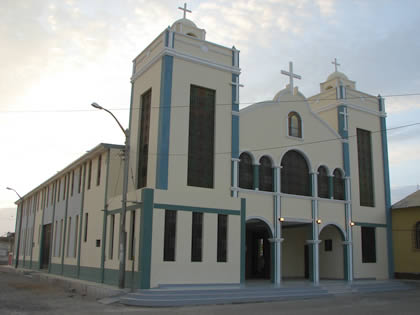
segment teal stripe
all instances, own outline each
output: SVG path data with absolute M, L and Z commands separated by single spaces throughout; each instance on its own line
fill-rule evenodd
M 80 265 L 82 237 L 83 222 L 84 210 L 84 204 L 85 186 L 85 182 L 86 170 L 85 165 L 82 165 L 82 171 L 80 175 L 82 178 L 81 199 L 80 217 L 79 232 L 78 244 L 77 263 L 77 275 L 79 278 L 80 274 Z
M 334 197 L 334 191 L 333 176 L 328 176 L 328 195 L 330 199 Z
M 103 213 L 103 226 L 102 233 L 101 260 L 101 282 L 105 281 L 104 280 L 104 274 L 105 256 L 106 239 L 107 221 L 107 210 L 104 210 Z
M 259 187 L 259 165 L 253 165 L 253 186 L 254 190 L 258 189 Z
M 150 289 L 151 258 L 152 244 L 152 235 L 154 199 L 154 190 L 146 188 L 142 190 L 142 195 L 143 205 L 141 211 L 140 231 L 139 240 L 140 240 L 138 269 L 140 272 L 140 289 Z
M 388 228 L 387 231 L 387 239 L 388 261 L 388 266 L 389 278 L 394 278 L 394 261 L 393 257 L 392 236 L 392 226 L 391 203 L 390 181 L 389 170 L 388 152 L 387 137 L 386 117 L 380 117 L 381 128 L 381 132 L 382 152 L 383 159 L 384 181 L 385 196 L 386 212 L 386 219 Z M 379 109 L 381 112 L 385 112 L 384 101 L 380 96 L 379 101 Z
M 232 215 L 241 215 L 241 211 L 237 210 L 223 209 L 208 208 L 189 206 L 180 205 L 164 204 L 156 203 L 155 205 L 154 203 L 154 208 L 161 209 L 169 210 L 188 211 L 194 212 L 211 213 L 221 214 Z
M 243 284 L 245 283 L 245 264 L 246 256 L 245 258 L 246 252 L 246 200 L 245 198 L 241 198 L 241 209 L 240 213 L 241 217 L 240 216 L 241 224 L 241 238 L 240 259 L 240 283 Z

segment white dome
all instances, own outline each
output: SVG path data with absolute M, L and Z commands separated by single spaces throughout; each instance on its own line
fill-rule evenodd
M 195 23 L 188 19 L 184 18 L 178 20 L 173 23 L 172 28 L 177 24 L 182 24 L 189 27 L 197 28 L 197 25 L 196 27 Z
M 347 76 L 343 73 L 338 71 L 336 71 L 332 73 L 328 76 L 327 81 L 329 81 L 333 79 L 343 79 L 348 80 Z

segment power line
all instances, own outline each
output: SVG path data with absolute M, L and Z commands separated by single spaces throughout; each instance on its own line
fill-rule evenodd
M 87 108 L 85 109 L 64 109 L 60 110 L 58 109 L 50 110 L 46 109 L 36 110 L 0 110 L 0 113 L 57 113 L 80 112 L 92 112 L 98 110 L 94 109 Z M 301 102 L 316 103 L 320 101 L 335 101 L 340 99 L 334 98 L 323 98 L 321 99 L 313 99 L 311 100 L 307 99 L 303 101 L 301 100 L 288 100 L 270 101 L 270 100 L 258 102 L 241 102 L 237 105 L 247 105 L 267 103 L 288 103 Z M 416 96 L 420 96 L 420 93 L 408 93 L 404 94 L 393 94 L 381 96 L 382 98 L 401 97 Z M 173 109 L 184 108 L 189 108 L 190 105 L 164 105 L 160 106 L 150 106 L 155 109 L 161 108 L 169 108 Z M 351 97 L 343 100 L 364 99 L 377 100 L 377 97 L 371 96 L 360 96 L 356 97 Z M 125 111 L 131 109 L 128 107 L 117 107 L 113 108 L 107 108 L 110 110 Z M 232 103 L 218 103 L 214 106 L 232 106 Z M 140 107 L 133 107 L 132 109 L 136 110 L 140 109 Z

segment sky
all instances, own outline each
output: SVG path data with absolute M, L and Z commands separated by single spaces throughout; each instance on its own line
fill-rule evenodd
M 132 61 L 149 43 L 183 14 L 177 7 L 183 6 L 183 1 L 103 0 L 1 0 L 0 5 L 0 140 L 2 147 L 0 158 L 0 235 L 15 229 L 16 195 L 5 187 L 12 187 L 24 195 L 99 143 L 123 143 L 125 137 L 110 116 L 89 106 L 94 101 L 113 111 L 124 126 L 128 127 Z M 188 1 L 187 6 L 193 11 L 187 17 L 206 30 L 206 40 L 240 50 L 241 83 L 245 85 L 240 91 L 241 108 L 257 101 L 269 100 L 288 83 L 288 77 L 281 75 L 281 69 L 288 70 L 289 60 L 294 62 L 294 72 L 303 77 L 295 83 L 307 98 L 319 92 L 319 83 L 324 82 L 335 67 L 330 63 L 336 58 L 341 65 L 338 69 L 356 82 L 356 88 L 368 94 L 385 96 L 387 116 L 392 199 L 393 203 L 416 190 L 420 180 L 420 125 L 394 129 L 399 126 L 420 123 L 420 41 L 418 40 L 420 1 L 354 0 L 298 0 L 234 1 L 213 0 L 209 1 Z

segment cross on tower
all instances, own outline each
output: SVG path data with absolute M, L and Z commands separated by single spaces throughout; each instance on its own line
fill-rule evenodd
M 339 112 L 339 114 L 343 116 L 343 130 L 347 131 L 348 129 L 348 115 L 349 115 L 347 111 L 347 109 L 348 108 L 344 107 L 342 112 Z
M 293 78 L 300 79 L 301 79 L 301 76 L 293 73 L 293 63 L 291 62 L 289 62 L 289 72 L 285 71 L 286 70 L 281 70 L 281 74 L 288 76 L 289 76 L 289 84 L 290 90 L 292 95 L 294 95 Z
M 335 65 L 335 72 L 339 71 L 338 70 L 338 66 L 339 66 L 341 65 L 337 62 L 337 58 L 334 58 L 334 61 L 331 63 Z
M 187 5 L 188 4 L 184 3 L 184 7 L 179 7 L 177 8 L 183 11 L 183 17 L 185 20 L 186 16 L 186 12 L 192 13 L 192 11 L 187 9 Z

